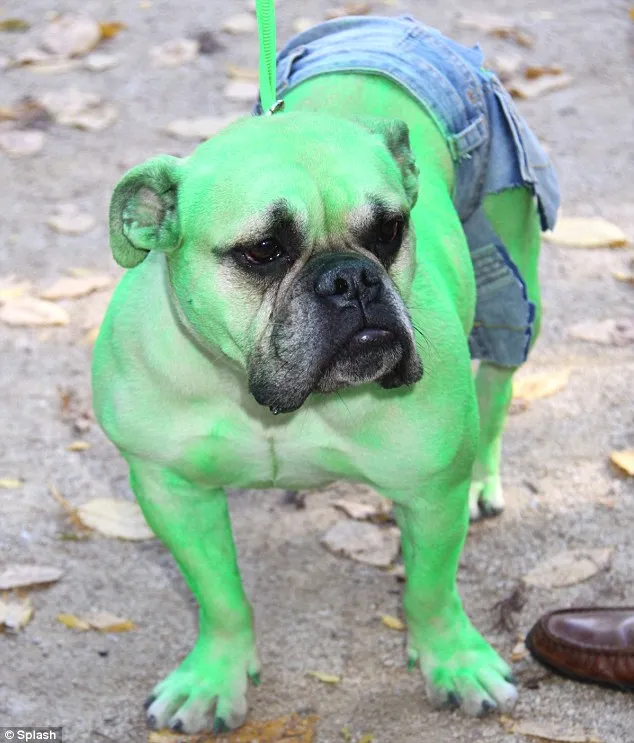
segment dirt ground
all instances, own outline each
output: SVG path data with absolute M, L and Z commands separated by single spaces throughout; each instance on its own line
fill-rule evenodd
M 80 435 L 71 427 L 77 413 L 90 406 L 89 351 L 82 319 L 95 299 L 66 303 L 73 317 L 69 327 L 44 330 L 0 326 L 0 477 L 22 478 L 21 489 L 0 490 L 0 560 L 55 565 L 66 571 L 59 583 L 30 593 L 36 615 L 20 634 L 0 636 L 0 725 L 61 724 L 70 743 L 141 742 L 147 738 L 141 704 L 152 686 L 175 665 L 195 640 L 196 610 L 170 555 L 156 540 L 132 544 L 96 536 L 84 542 L 59 539 L 67 527 L 64 514 L 48 493 L 53 482 L 73 505 L 105 494 L 130 498 L 124 462 L 96 425 Z M 543 333 L 529 364 L 532 370 L 572 369 L 567 389 L 510 418 L 505 443 L 504 477 L 509 508 L 501 518 L 472 526 L 459 577 L 462 596 L 475 623 L 507 658 L 517 639 L 545 610 L 572 605 L 632 605 L 634 480 L 621 478 L 609 464 L 609 452 L 634 446 L 632 345 L 618 348 L 570 339 L 565 330 L 575 322 L 623 316 L 634 313 L 634 289 L 610 274 L 627 266 L 631 251 L 581 250 L 544 245 L 542 268 L 545 314 Z M 121 109 L 118 123 L 97 134 L 59 126 L 49 128 L 42 153 L 13 161 L 2 155 L 0 276 L 13 272 L 44 287 L 74 265 L 118 275 L 107 247 L 107 206 L 112 187 L 125 169 L 156 153 L 186 154 L 193 146 L 165 135 L 160 129 L 175 118 L 240 113 L 249 107 L 223 98 L 227 63 L 257 66 L 256 34 L 232 37 L 219 33 L 220 20 L 244 9 L 244 2 L 208 0 L 134 2 L 13 0 L 2 3 L 1 15 L 23 17 L 34 25 L 28 34 L 0 34 L 0 54 L 12 55 L 41 30 L 48 10 L 83 10 L 95 18 L 124 21 L 129 27 L 108 45 L 121 64 L 101 74 L 81 70 L 46 76 L 18 68 L 1 72 L 3 106 L 21 97 L 74 86 L 108 96 Z M 343 517 L 328 504 L 337 496 L 359 496 L 354 486 L 342 486 L 309 497 L 304 511 L 282 503 L 281 493 L 234 492 L 230 500 L 244 581 L 255 607 L 264 683 L 250 692 L 250 719 L 265 719 L 297 711 L 319 714 L 319 743 L 341 742 L 344 725 L 356 736 L 372 732 L 376 743 L 516 742 L 527 740 L 506 730 L 495 715 L 483 721 L 429 709 L 418 674 L 406 674 L 403 635 L 383 627 L 378 616 L 399 613 L 401 586 L 393 576 L 327 553 L 318 542 L 326 527 Z M 522 20 L 536 38 L 533 49 L 518 49 L 527 61 L 561 64 L 574 79 L 569 87 L 519 106 L 552 155 L 560 173 L 565 214 L 607 217 L 634 238 L 632 88 L 634 31 L 627 0 L 504 0 L 400 2 L 373 2 L 376 13 L 410 12 L 466 44 L 481 40 L 487 54 L 516 48 L 512 43 L 456 27 L 457 10 L 501 12 Z M 604 743 L 634 742 L 633 696 L 558 679 L 526 659 L 516 665 L 522 692 L 513 718 L 585 727 Z M 528 589 L 516 630 L 497 629 L 495 603 L 511 594 L 525 573 L 543 558 L 570 548 L 614 547 L 611 569 L 566 589 Z M 153 69 L 147 54 L 151 45 L 204 29 L 216 32 L 224 47 L 176 69 Z M 95 607 L 133 619 L 138 629 L 119 635 L 73 632 L 54 620 L 59 612 L 80 613 Z M 98 217 L 98 227 L 81 237 L 56 234 L 44 222 L 54 205 L 71 201 Z M 279 37 L 286 40 L 295 14 L 322 18 L 326 3 L 304 0 L 300 11 L 288 0 L 280 1 L 278 15 Z M 340 685 L 328 687 L 305 675 L 312 669 L 344 676 Z M 73 391 L 70 415 L 60 414 L 60 389 Z M 67 452 L 67 444 L 80 437 L 92 444 L 85 452 Z

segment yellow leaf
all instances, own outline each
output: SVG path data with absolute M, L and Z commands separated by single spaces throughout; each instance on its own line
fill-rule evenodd
M 625 450 L 621 451 L 616 451 L 611 453 L 610 458 L 613 464 L 617 466 L 621 470 L 630 476 L 634 476 L 634 450 Z
M 634 284 L 634 273 L 627 273 L 619 271 L 613 271 L 612 276 L 617 280 L 626 283 L 630 284 Z
M 71 629 L 75 629 L 83 631 L 86 631 L 90 629 L 89 623 L 82 619 L 73 615 L 64 613 L 61 613 L 57 615 L 56 619 L 65 626 Z
M 306 675 L 310 676 L 317 679 L 323 683 L 334 685 L 339 684 L 342 680 L 340 676 L 334 675 L 329 674 L 317 671 L 308 671 Z
M 398 618 L 390 615 L 382 615 L 381 620 L 384 625 L 389 628 L 393 630 L 400 631 L 404 631 L 406 628 L 405 624 Z
M 126 23 L 115 21 L 100 21 L 99 26 L 101 34 L 101 39 L 104 40 L 113 38 L 118 35 L 121 31 L 126 29 L 127 27 Z
M 624 232 L 617 226 L 602 218 L 566 217 L 560 217 L 553 231 L 546 231 L 543 236 L 546 241 L 556 244 L 569 247 L 593 248 L 608 247 L 612 248 L 627 246 L 628 240 Z
M 66 447 L 67 451 L 75 452 L 84 451 L 90 448 L 91 444 L 85 441 L 79 440 L 73 442 Z
M 316 727 L 319 720 L 319 716 L 313 715 L 302 717 L 296 714 L 267 721 L 248 722 L 238 729 L 218 737 L 211 733 L 183 737 L 181 733 L 174 733 L 167 730 L 161 731 L 153 731 L 149 733 L 148 743 L 185 743 L 186 739 L 190 743 L 237 743 L 294 743 L 314 743 L 316 739 Z
M 28 296 L 24 296 L 7 301 L 0 309 L 0 320 L 11 326 L 24 326 L 28 327 L 41 326 L 61 326 L 68 325 L 70 318 L 68 312 L 54 303 Z
M 513 398 L 528 401 L 539 399 L 553 395 L 565 388 L 568 383 L 570 375 L 570 369 L 563 369 L 550 372 L 544 372 L 521 376 L 513 380 Z
M 0 31 L 11 33 L 19 33 L 27 31 L 30 27 L 30 24 L 22 19 L 16 18 L 7 18 L 0 21 Z
M 91 612 L 81 616 L 80 619 L 88 624 L 92 628 L 102 632 L 124 632 L 135 629 L 135 625 L 131 620 L 119 617 L 108 612 Z
M 21 480 L 10 478 L 0 478 L 0 489 L 15 489 L 20 488 L 23 484 Z
M 0 600 L 0 629 L 5 629 L 12 632 L 16 632 L 23 628 L 31 619 L 33 615 L 33 609 L 30 600 L 27 596 L 26 598 L 15 600 Z
M 16 281 L 16 276 L 11 275 L 0 279 L 0 304 L 1 304 L 9 300 L 15 299 L 23 295 L 30 290 L 32 284 L 28 281 Z
M 152 539 L 154 535 L 147 525 L 139 507 L 136 503 L 120 499 L 102 498 L 97 498 L 78 507 L 76 512 L 81 522 L 86 526 L 106 536 L 130 540 L 141 540 Z
M 359 738 L 358 743 L 372 743 L 373 740 L 374 742 L 374 735 L 372 734 L 364 734 Z

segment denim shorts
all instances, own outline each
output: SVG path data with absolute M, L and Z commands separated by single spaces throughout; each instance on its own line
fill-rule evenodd
M 445 137 L 455 168 L 454 205 L 462 223 L 472 258 L 477 290 L 476 312 L 469 342 L 472 357 L 509 367 L 518 366 L 526 359 L 533 331 L 535 308 L 527 297 L 525 283 L 502 241 L 485 215 L 482 206 L 484 196 L 518 186 L 528 187 L 535 197 L 542 229 L 552 229 L 559 205 L 559 190 L 555 171 L 547 155 L 518 112 L 514 102 L 495 75 L 483 67 L 483 55 L 479 47 L 465 47 L 409 16 L 393 17 L 345 17 L 324 22 L 292 38 L 277 56 L 277 91 L 278 99 L 304 81 L 321 74 L 340 72 L 359 72 L 385 76 L 409 92 L 431 116 Z M 262 113 L 258 104 L 254 113 Z

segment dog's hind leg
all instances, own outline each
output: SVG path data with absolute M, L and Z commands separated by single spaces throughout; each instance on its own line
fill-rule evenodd
M 502 435 L 512 395 L 512 377 L 517 369 L 498 366 L 484 361 L 478 368 L 475 380 L 480 418 L 480 439 L 474 467 L 470 496 L 470 519 L 476 520 L 482 517 L 498 515 L 505 507 L 500 473 L 501 465 Z M 483 208 L 493 227 L 502 240 L 525 282 L 528 296 L 535 306 L 535 316 L 531 341 L 531 347 L 538 336 L 541 322 L 541 305 L 538 278 L 538 263 L 540 248 L 540 224 L 533 196 L 529 190 L 524 188 L 514 188 L 486 197 Z

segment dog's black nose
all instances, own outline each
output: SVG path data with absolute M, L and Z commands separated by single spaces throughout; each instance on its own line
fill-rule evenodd
M 342 307 L 352 304 L 358 301 L 365 305 L 375 302 L 380 296 L 382 281 L 378 268 L 368 261 L 355 257 L 339 258 L 334 262 L 329 262 L 315 280 L 315 290 L 316 294 L 328 300 L 337 306 Z

